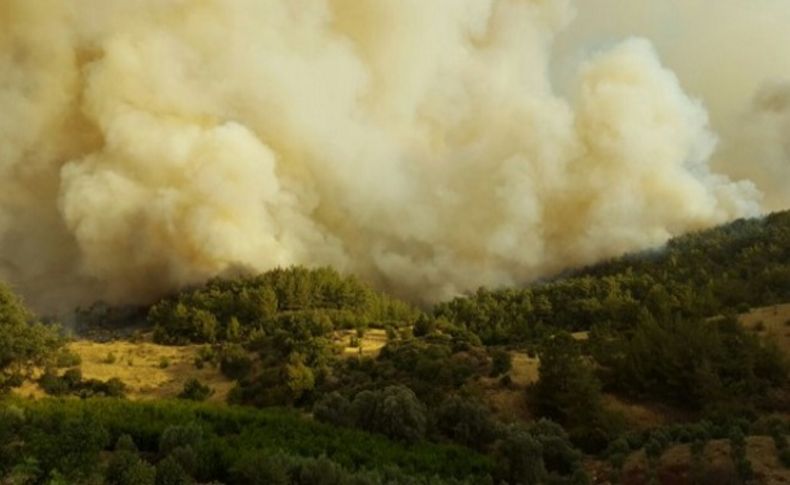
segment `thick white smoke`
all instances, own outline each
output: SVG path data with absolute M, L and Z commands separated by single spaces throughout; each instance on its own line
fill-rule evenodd
M 650 41 L 634 38 L 583 52 L 578 42 L 556 48 L 557 34 L 577 27 L 569 0 L 80 0 L 5 0 L 0 7 L 0 274 L 41 308 L 103 299 L 113 302 L 139 302 L 236 267 L 264 270 L 287 264 L 333 265 L 416 299 L 436 300 L 482 285 L 494 286 L 524 282 L 572 266 L 663 243 L 671 235 L 760 212 L 761 190 L 771 199 L 775 189 L 752 173 L 709 168 L 717 142 L 702 103 L 686 95 L 673 72 L 663 67 Z M 757 96 L 755 117 L 765 117 L 761 107 L 782 104 L 768 94 Z M 760 131 L 747 139 L 762 145 L 767 136 Z M 557 71 L 568 94 L 558 95 Z M 599 22 L 619 13 L 614 6 Z

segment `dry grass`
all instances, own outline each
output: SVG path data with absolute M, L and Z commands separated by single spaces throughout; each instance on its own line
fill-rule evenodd
M 512 352 L 512 368 L 510 375 L 514 386 L 525 388 L 539 380 L 539 359 L 536 357 L 529 357 L 526 353 L 516 352 Z
M 117 377 L 127 385 L 127 396 L 131 399 L 155 399 L 176 397 L 181 391 L 185 382 L 192 378 L 197 378 L 202 383 L 208 385 L 216 391 L 208 400 L 218 402 L 224 402 L 234 383 L 222 375 L 219 370 L 207 363 L 203 369 L 197 369 L 194 362 L 201 346 L 163 346 L 147 342 L 134 343 L 126 341 L 118 341 L 103 343 L 88 341 L 74 341 L 67 346 L 82 358 L 81 370 L 84 378 L 106 380 Z M 15 392 L 23 396 L 42 397 L 44 394 L 36 383 L 28 382 Z M 109 355 L 114 356 L 114 361 L 110 363 Z M 162 361 L 168 361 L 168 366 L 164 366 Z
M 644 430 L 663 426 L 675 422 L 682 422 L 691 419 L 691 416 L 673 408 L 659 404 L 651 403 L 632 402 L 615 395 L 607 393 L 603 395 L 603 403 L 604 407 L 621 415 L 626 420 L 630 427 Z
M 335 343 L 343 347 L 343 355 L 349 357 L 361 355 L 364 356 L 375 357 L 387 343 L 387 338 L 386 331 L 381 329 L 369 329 L 365 331 L 364 335 L 359 341 L 359 347 L 351 347 L 351 341 L 357 334 L 355 330 L 345 330 L 336 332 L 334 339 Z
M 747 313 L 740 315 L 739 319 L 745 327 L 774 342 L 786 353 L 790 354 L 790 304 L 784 304 L 782 305 L 775 305 L 754 309 Z

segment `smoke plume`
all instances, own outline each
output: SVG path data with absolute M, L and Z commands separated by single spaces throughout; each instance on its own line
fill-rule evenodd
M 0 277 L 14 284 L 38 308 L 61 307 L 103 299 L 113 303 L 143 302 L 174 289 L 240 267 L 258 271 L 289 264 L 332 265 L 416 300 L 434 301 L 480 286 L 519 284 L 576 265 L 662 244 L 671 236 L 790 203 L 785 187 L 790 171 L 790 89 L 778 82 L 762 87 L 781 72 L 749 71 L 756 81 L 709 79 L 709 83 L 739 86 L 726 91 L 738 99 L 708 95 L 707 84 L 687 77 L 701 55 L 706 66 L 738 44 L 742 50 L 766 48 L 743 37 L 687 50 L 650 31 L 647 12 L 620 7 L 647 2 L 585 0 L 575 6 L 566 0 L 83 0 L 4 0 L 0 6 Z M 662 9 L 681 17 L 689 31 L 722 4 L 747 4 L 760 12 L 790 11 L 787 3 L 708 0 L 675 0 Z M 740 17 L 721 17 L 739 27 Z M 717 132 L 725 136 L 717 152 Z

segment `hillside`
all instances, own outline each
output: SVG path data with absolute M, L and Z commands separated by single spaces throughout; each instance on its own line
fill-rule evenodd
M 157 483 L 167 475 L 226 483 L 321 483 L 314 471 L 339 477 L 328 484 L 553 483 L 691 483 L 696 469 L 729 483 L 782 483 L 790 465 L 790 389 L 788 382 L 790 298 L 788 287 L 790 216 L 785 212 L 757 220 L 740 222 L 672 240 L 665 250 L 628 256 L 518 289 L 484 290 L 421 310 L 375 290 L 363 282 L 330 269 L 286 268 L 255 276 L 214 280 L 169 296 L 144 309 L 84 313 L 85 334 L 100 336 L 63 342 L 54 327 L 38 323 L 11 292 L 3 289 L 0 310 L 3 337 L 14 342 L 2 368 L 5 386 L 20 397 L 5 400 L 4 412 L 19 422 L 4 432 L 22 448 L 7 448 L 0 475 L 10 477 L 64 476 L 67 483 L 139 483 L 112 479 L 113 473 L 141 473 Z M 47 417 L 61 412 L 74 417 L 74 429 L 90 447 L 79 461 L 56 461 L 37 437 L 54 429 Z M 291 408 L 287 422 L 306 433 L 296 440 L 266 409 Z M 172 434 L 199 432 L 178 428 L 196 423 L 203 437 L 166 445 Z M 232 451 L 251 440 L 261 452 L 254 458 Z M 210 471 L 193 465 L 206 452 L 217 465 Z M 36 456 L 38 469 L 20 469 L 23 456 Z M 130 438 L 138 452 L 128 455 Z M 465 468 L 455 465 L 457 458 L 470 464 Z M 352 438 L 373 448 L 347 443 Z M 402 455 L 416 445 L 416 455 Z

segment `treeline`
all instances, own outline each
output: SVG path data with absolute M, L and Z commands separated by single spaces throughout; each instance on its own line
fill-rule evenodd
M 712 229 L 672 239 L 664 249 L 621 257 L 523 289 L 481 290 L 474 294 L 437 305 L 433 311 L 433 315 L 472 332 L 487 344 L 537 341 L 557 328 L 572 331 L 590 330 L 599 323 L 625 330 L 633 327 L 645 311 L 660 316 L 671 314 L 697 318 L 733 314 L 754 307 L 790 301 L 790 210 L 758 219 L 741 220 Z
M 169 344 L 202 343 L 225 341 L 253 340 L 305 321 L 309 322 L 309 331 L 315 334 L 342 328 L 366 328 L 372 325 L 382 327 L 408 325 L 417 317 L 417 311 L 410 305 L 373 290 L 352 276 L 342 276 L 332 268 L 307 269 L 300 266 L 286 269 L 277 269 L 257 276 L 232 279 L 214 279 L 199 288 L 183 291 L 154 305 L 149 311 L 148 321 L 155 329 L 155 341 Z

